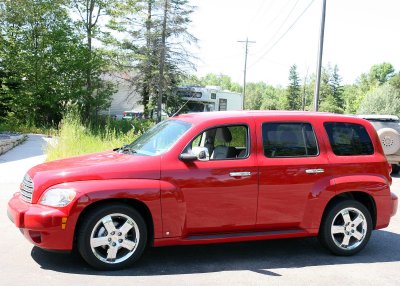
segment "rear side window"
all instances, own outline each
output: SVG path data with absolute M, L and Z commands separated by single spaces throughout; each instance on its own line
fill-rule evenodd
M 370 155 L 374 153 L 373 145 L 371 140 L 366 130 L 362 125 L 358 124 L 349 123 L 333 122 L 327 122 L 329 123 L 324 123 L 324 125 L 328 135 L 332 149 L 335 155 L 342 156 L 366 155 Z
M 270 158 L 285 157 L 297 157 L 314 156 L 318 155 L 318 150 L 316 138 L 311 124 L 307 123 L 264 123 L 262 126 L 262 130 L 264 153 L 265 156 Z

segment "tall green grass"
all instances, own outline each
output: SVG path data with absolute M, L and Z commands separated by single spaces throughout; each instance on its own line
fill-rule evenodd
M 46 147 L 47 161 L 49 161 L 84 154 L 104 151 L 119 147 L 132 142 L 148 128 L 154 124 L 149 121 L 143 121 L 136 120 L 128 122 L 105 120 L 100 120 L 86 124 L 82 124 L 80 117 L 77 113 L 69 112 L 63 119 L 60 124 L 58 132 L 58 136 L 54 144 L 50 144 Z
M 57 133 L 57 129 L 53 127 L 44 127 L 46 126 L 39 127 L 31 125 L 25 124 L 21 124 L 17 122 L 12 120 L 12 118 L 6 118 L 8 119 L 1 118 L 0 121 L 0 132 L 4 132 L 6 131 L 11 132 L 24 133 L 26 134 L 31 133 L 38 134 L 42 134 L 50 136 L 58 134 Z

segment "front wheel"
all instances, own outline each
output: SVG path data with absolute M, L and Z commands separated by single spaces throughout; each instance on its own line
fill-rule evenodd
M 78 238 L 78 249 L 81 255 L 88 264 L 95 268 L 103 270 L 117 270 L 128 266 L 140 258 L 145 248 L 147 240 L 147 230 L 145 222 L 141 215 L 134 209 L 127 205 L 123 204 L 115 204 L 107 206 L 102 206 L 86 214 L 82 224 L 79 229 Z
M 353 200 L 346 200 L 338 203 L 328 209 L 321 224 L 319 235 L 320 242 L 333 253 L 337 255 L 352 255 L 362 250 L 367 243 L 370 237 L 372 229 L 372 221 L 371 214 L 365 206 L 357 201 Z

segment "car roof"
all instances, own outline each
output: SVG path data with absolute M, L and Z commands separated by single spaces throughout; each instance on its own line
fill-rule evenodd
M 235 118 L 239 119 L 245 117 L 251 117 L 255 118 L 260 117 L 283 117 L 289 119 L 300 119 L 300 120 L 313 118 L 328 119 L 338 118 L 347 119 L 350 121 L 359 120 L 364 120 L 348 115 L 343 115 L 325 112 L 294 111 L 258 110 L 246 110 L 242 111 L 225 111 L 203 112 L 183 114 L 172 118 L 176 119 L 180 119 L 188 122 L 195 123 L 205 120 L 214 120 L 231 118 L 231 119 Z

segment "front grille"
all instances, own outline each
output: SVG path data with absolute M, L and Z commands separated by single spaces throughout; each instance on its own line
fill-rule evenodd
M 32 196 L 34 188 L 34 184 L 32 180 L 28 174 L 27 173 L 24 177 L 22 182 L 20 188 L 21 199 L 29 203 L 32 203 Z

